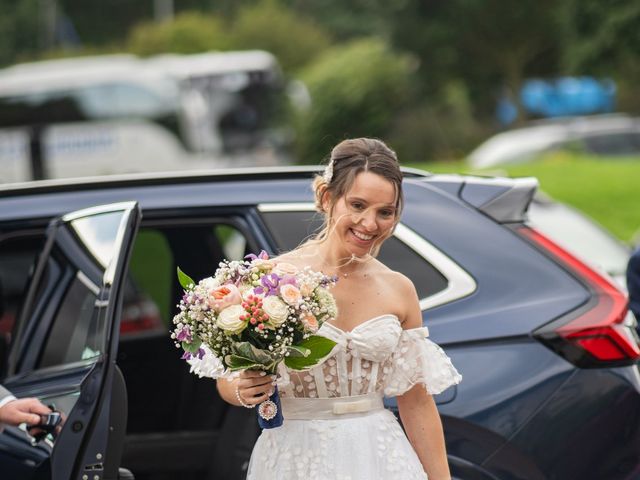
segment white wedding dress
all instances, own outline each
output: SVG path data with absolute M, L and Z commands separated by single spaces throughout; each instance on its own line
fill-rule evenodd
M 323 324 L 318 333 L 337 342 L 332 354 L 320 364 L 305 372 L 293 372 L 281 367 L 279 383 L 284 423 L 281 427 L 263 430 L 253 450 L 247 480 L 423 480 L 427 477 L 417 456 L 393 414 L 383 408 L 382 397 L 401 395 L 416 384 L 423 384 L 430 394 L 435 394 L 460 381 L 461 377 L 441 348 L 429 340 L 427 328 L 403 330 L 396 315 L 387 314 L 367 320 L 348 333 L 329 323 Z

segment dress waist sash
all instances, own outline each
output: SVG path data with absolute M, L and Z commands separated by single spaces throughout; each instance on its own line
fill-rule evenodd
M 377 393 L 371 393 L 364 395 L 328 398 L 291 398 L 281 397 L 282 412 L 285 419 L 297 419 L 301 420 L 322 419 L 333 419 L 355 417 L 361 416 L 369 412 L 385 409 L 381 395 Z

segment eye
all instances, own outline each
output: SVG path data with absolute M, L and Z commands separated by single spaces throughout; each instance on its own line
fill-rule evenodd
M 352 208 L 357 209 L 355 210 L 360 210 L 364 209 L 364 205 L 360 202 L 352 202 L 351 204 Z
M 394 211 L 392 210 L 382 210 L 381 212 L 380 210 L 380 215 L 385 218 L 388 218 L 393 216 L 394 215 Z

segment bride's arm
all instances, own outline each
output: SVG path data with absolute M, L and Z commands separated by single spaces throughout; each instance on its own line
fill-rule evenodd
M 447 459 L 442 425 L 439 414 L 432 396 L 427 393 L 423 385 L 417 384 L 404 394 L 397 397 L 397 401 L 401 418 L 408 437 L 424 468 L 428 475 L 429 480 L 451 480 Z
M 451 480 L 447 458 L 443 430 L 441 420 L 433 398 L 426 390 L 424 385 L 416 384 L 408 391 L 397 397 L 398 406 L 401 419 L 407 435 L 423 466 L 430 480 Z M 407 311 L 402 321 L 403 329 L 409 329 L 422 327 L 422 313 L 420 309 L 417 293 L 413 284 L 408 278 L 402 276 L 402 281 L 398 282 L 400 299 L 405 299 L 403 305 L 407 305 Z

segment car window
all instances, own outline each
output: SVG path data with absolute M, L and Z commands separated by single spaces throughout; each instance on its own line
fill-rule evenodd
M 0 325 L 0 333 L 9 335 L 22 302 L 30 274 L 44 241 L 44 236 L 19 236 L 0 242 L 0 296 L 1 300 Z
M 393 270 L 401 272 L 411 279 L 416 288 L 419 298 L 423 299 L 444 290 L 449 285 L 446 277 L 427 260 L 407 244 L 396 237 L 390 237 L 383 245 L 378 256 L 379 260 Z M 323 217 L 312 211 L 264 211 L 261 215 L 266 224 L 278 247 L 279 252 L 284 252 L 294 249 L 321 227 Z
M 128 433 L 135 436 L 130 445 L 130 451 L 149 450 L 147 435 L 156 435 L 160 432 L 179 432 L 185 439 L 188 431 L 199 432 L 218 428 L 224 411 L 221 400 L 215 394 L 210 379 L 201 379 L 191 374 L 169 334 L 169 330 L 182 290 L 177 280 L 176 271 L 177 266 L 196 280 L 213 274 L 219 263 L 223 258 L 242 259 L 250 250 L 255 250 L 255 243 L 232 221 L 198 221 L 191 224 L 184 220 L 170 220 L 143 224 L 136 239 L 130 263 L 130 281 L 125 294 L 117 363 L 125 378 L 129 400 Z M 125 458 L 135 466 L 135 458 L 128 458 L 125 451 Z M 167 388 L 168 383 L 180 388 Z
M 82 273 L 78 272 L 66 292 L 60 309 L 55 317 L 52 328 L 37 366 L 41 368 L 71 363 L 96 357 L 103 351 L 105 329 L 103 323 L 103 318 L 94 307 L 97 299 L 98 287 L 92 284 Z
M 17 318 L 25 297 L 29 279 L 38 255 L 44 243 L 44 235 L 39 233 L 7 237 L 0 241 L 0 340 L 7 348 L 10 344 L 12 332 Z M 4 358 L 0 358 L 0 370 L 4 364 Z
M 200 278 L 189 266 L 199 258 L 188 256 L 189 251 L 200 256 L 206 268 L 199 273 L 202 277 L 212 275 L 219 261 L 224 258 L 238 260 L 243 258 L 247 249 L 247 240 L 237 227 L 225 223 L 203 226 L 182 227 L 183 232 L 172 227 L 142 227 L 137 236 L 130 262 L 130 273 L 126 283 L 121 328 L 121 334 L 131 334 L 156 330 L 168 331 L 169 325 L 175 311 L 175 305 L 180 293 L 175 290 L 176 268 L 179 267 L 194 278 Z M 180 261 L 181 256 L 186 258 Z
M 112 267 L 112 262 L 119 246 L 118 238 L 123 215 L 122 211 L 111 211 L 102 213 L 89 214 L 69 219 L 57 229 L 55 245 L 49 259 L 49 263 L 55 259 L 63 266 L 52 295 L 61 294 L 62 300 L 49 329 L 36 368 L 43 368 L 72 363 L 97 357 L 104 352 L 106 332 L 105 309 L 100 307 L 99 296 L 102 282 L 111 283 L 108 272 Z M 81 240 L 70 240 L 66 238 L 76 238 Z

